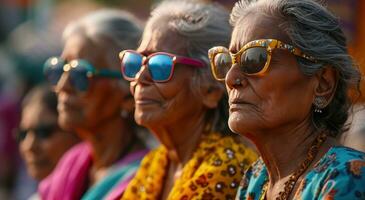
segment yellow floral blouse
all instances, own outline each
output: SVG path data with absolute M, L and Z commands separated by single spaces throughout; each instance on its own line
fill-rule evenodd
M 253 151 L 242 144 L 236 138 L 229 136 L 223 136 L 217 133 L 212 133 L 205 135 L 192 157 L 183 168 L 181 177 L 175 182 L 168 196 L 167 200 L 179 200 L 202 199 L 208 200 L 212 199 L 234 199 L 241 179 L 244 174 L 245 170 L 249 167 L 251 163 L 257 159 L 257 155 Z M 156 200 L 161 198 L 162 187 L 164 184 L 164 179 L 167 169 L 168 164 L 167 149 L 163 146 L 160 147 L 146 155 L 141 164 L 141 166 L 136 175 L 129 184 L 121 200 Z

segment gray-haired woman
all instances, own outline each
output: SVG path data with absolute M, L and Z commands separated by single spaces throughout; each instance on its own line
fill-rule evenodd
M 322 6 L 313 0 L 263 0 L 253 1 L 243 0 L 236 4 L 231 15 L 231 21 L 234 27 L 233 34 L 229 50 L 224 47 L 212 48 L 209 53 L 216 78 L 225 81 L 229 95 L 229 106 L 230 110 L 229 123 L 230 129 L 253 140 L 262 157 L 247 171 L 240 188 L 237 199 L 306 199 L 365 199 L 365 153 L 340 146 L 333 137 L 342 133 L 348 114 L 350 103 L 347 93 L 348 87 L 359 86 L 360 75 L 347 51 L 345 37 L 336 18 Z
M 209 48 L 215 45 L 228 45 L 231 30 L 228 20 L 228 13 L 221 6 L 194 1 L 166 1 L 161 4 L 153 11 L 144 31 L 141 44 L 136 51 L 130 50 L 123 51 L 120 55 L 123 75 L 126 79 L 131 81 L 130 87 L 135 99 L 135 119 L 137 123 L 148 128 L 159 140 L 162 145 L 147 155 L 143 160 L 140 168 L 121 199 L 127 200 L 188 199 L 234 199 L 242 173 L 256 157 L 254 153 L 228 133 L 226 122 L 227 110 L 224 89 L 223 85 L 214 80 L 208 66 L 208 58 L 206 54 Z
M 51 175 L 41 182 L 39 192 L 42 199 L 62 200 L 85 199 L 112 199 L 119 198 L 131 178 L 139 166 L 140 160 L 147 152 L 136 136 L 135 125 L 132 116 L 133 100 L 126 83 L 121 77 L 119 70 L 120 66 L 117 54 L 121 49 L 136 47 L 142 32 L 136 20 L 128 13 L 115 10 L 101 10 L 86 16 L 68 25 L 64 32 L 64 48 L 60 57 L 51 57 L 45 64 L 45 76 L 54 85 L 58 98 L 59 123 L 62 128 L 76 132 L 83 142 L 67 152 Z

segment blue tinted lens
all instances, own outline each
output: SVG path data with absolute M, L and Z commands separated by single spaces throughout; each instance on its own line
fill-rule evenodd
M 70 70 L 70 79 L 72 86 L 78 90 L 82 91 L 86 91 L 88 89 L 89 81 L 87 74 L 89 72 L 86 67 L 79 65 L 77 67 Z
M 60 62 L 54 63 L 52 65 L 51 61 L 47 61 L 45 64 L 44 72 L 45 76 L 49 83 L 53 85 L 57 85 L 57 84 L 63 73 L 63 68 L 64 62 Z
M 171 57 L 167 55 L 163 55 L 159 54 L 161 55 L 156 55 L 151 57 L 148 62 L 148 67 L 153 80 L 158 81 L 166 81 L 169 79 L 172 72 L 173 61 Z
M 136 74 L 139 72 L 142 65 L 142 56 L 134 53 L 128 52 L 126 52 L 123 57 L 122 64 L 122 65 L 124 69 L 122 70 L 124 75 L 125 76 L 129 78 L 135 78 Z

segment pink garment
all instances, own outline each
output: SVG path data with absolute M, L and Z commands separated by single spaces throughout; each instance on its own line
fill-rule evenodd
M 48 200 L 73 200 L 80 199 L 85 191 L 87 187 L 88 183 L 88 175 L 92 162 L 91 152 L 91 148 L 89 144 L 85 142 L 76 145 L 68 151 L 66 153 L 61 159 L 53 173 L 41 182 L 38 189 L 41 199 Z
M 50 200 L 75 200 L 81 199 L 88 188 L 88 177 L 92 162 L 91 147 L 87 142 L 82 142 L 69 150 L 62 158 L 53 173 L 40 183 L 38 190 L 41 199 Z M 103 199 L 110 200 L 120 199 L 130 180 L 134 177 L 135 170 L 131 175 L 119 182 Z M 149 150 L 138 150 L 140 151 L 133 152 L 123 157 L 121 160 L 114 164 L 114 168 L 122 167 L 138 160 L 141 160 L 148 151 Z

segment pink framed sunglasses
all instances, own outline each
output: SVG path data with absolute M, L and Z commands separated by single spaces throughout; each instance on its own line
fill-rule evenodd
M 153 82 L 167 82 L 172 78 L 176 64 L 181 64 L 192 67 L 197 68 L 202 68 L 206 66 L 203 61 L 191 58 L 168 53 L 164 52 L 158 52 L 151 54 L 147 57 L 136 51 L 132 50 L 125 50 L 120 52 L 119 56 L 121 63 L 121 71 L 124 78 L 129 81 L 134 81 L 136 74 L 140 71 L 142 66 L 146 65 L 152 78 Z

